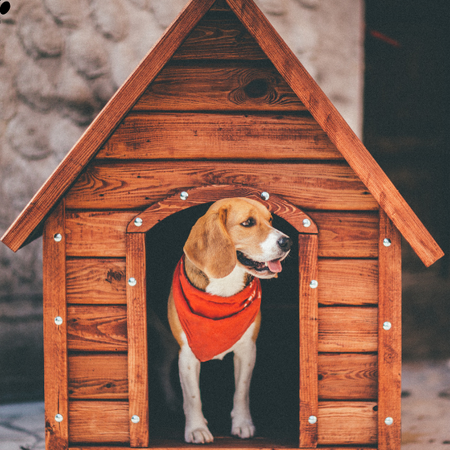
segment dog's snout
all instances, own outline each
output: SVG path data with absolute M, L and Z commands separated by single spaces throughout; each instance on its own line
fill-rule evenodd
M 286 252 L 289 251 L 292 246 L 293 243 L 291 239 L 287 236 L 282 236 L 277 242 L 278 245 L 282 250 Z

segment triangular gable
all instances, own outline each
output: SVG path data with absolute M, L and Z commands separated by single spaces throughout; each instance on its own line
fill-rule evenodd
M 427 267 L 442 256 L 443 252 L 364 146 L 326 96 L 271 25 L 252 0 L 225 0 L 229 6 L 275 67 L 330 139 L 418 255 Z M 192 0 L 190 2 L 133 73 L 112 98 L 69 153 L 19 216 L 2 238 L 4 243 L 16 251 L 38 233 L 45 219 L 52 209 L 68 190 L 83 169 L 96 154 L 128 112 L 180 46 L 199 21 L 213 5 L 214 0 Z

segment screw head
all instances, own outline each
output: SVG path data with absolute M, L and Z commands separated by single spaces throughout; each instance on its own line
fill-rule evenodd
M 316 280 L 311 280 L 310 284 L 310 288 L 315 289 L 318 287 L 318 281 Z
M 62 235 L 59 233 L 58 233 L 54 235 L 54 239 L 56 242 L 60 242 L 62 239 Z
M 392 417 L 387 417 L 385 420 L 385 424 L 388 425 L 388 426 L 393 424 L 393 422 L 394 422 Z
M 139 217 L 137 217 L 134 222 L 135 226 L 139 227 L 143 224 L 143 220 Z
M 307 218 L 303 219 L 303 223 L 302 221 L 304 227 L 307 228 L 311 226 L 311 221 L 308 219 Z
M 391 244 L 391 240 L 387 238 L 384 238 L 383 240 L 383 244 L 385 247 L 389 247 Z
M 58 422 L 62 422 L 63 420 L 63 416 L 61 414 L 57 414 L 56 416 L 55 414 L 55 421 Z
M 266 201 L 270 198 L 270 194 L 267 192 L 265 191 L 261 193 L 261 198 Z
M 317 417 L 315 416 L 311 416 L 308 418 L 308 422 L 311 424 L 315 424 L 317 421 Z
M 393 325 L 389 322 L 387 321 L 383 323 L 383 329 L 386 330 L 390 330 L 392 326 Z
M 63 321 L 62 317 L 58 316 L 54 319 L 55 324 L 59 326 L 60 325 L 62 325 Z
M 133 415 L 131 418 L 131 422 L 135 424 L 139 423 L 140 421 L 140 417 L 136 415 Z
M 188 192 L 184 191 L 183 190 L 180 194 L 180 196 L 181 200 L 185 201 L 185 199 L 186 201 L 189 195 Z
M 130 277 L 128 280 L 128 284 L 131 286 L 135 286 L 137 284 L 137 280 L 133 277 Z

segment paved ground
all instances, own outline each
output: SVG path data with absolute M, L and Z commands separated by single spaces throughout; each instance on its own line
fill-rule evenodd
M 432 363 L 410 363 L 404 364 L 403 375 L 403 399 L 402 403 L 403 439 L 402 450 L 426 450 L 443 449 L 450 450 L 450 360 L 446 362 Z M 0 450 L 41 450 L 45 449 L 44 438 L 44 405 L 40 402 L 35 402 L 0 406 Z

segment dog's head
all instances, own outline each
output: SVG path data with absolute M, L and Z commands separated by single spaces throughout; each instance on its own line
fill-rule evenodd
M 260 202 L 245 198 L 229 198 L 217 201 L 209 209 L 196 223 L 192 229 L 184 248 L 187 258 L 210 278 L 224 278 L 232 272 L 236 265 L 241 266 L 247 272 L 259 278 L 273 278 L 282 270 L 281 262 L 289 253 L 292 243 L 291 239 L 280 231 L 272 227 L 272 217 L 270 213 Z

